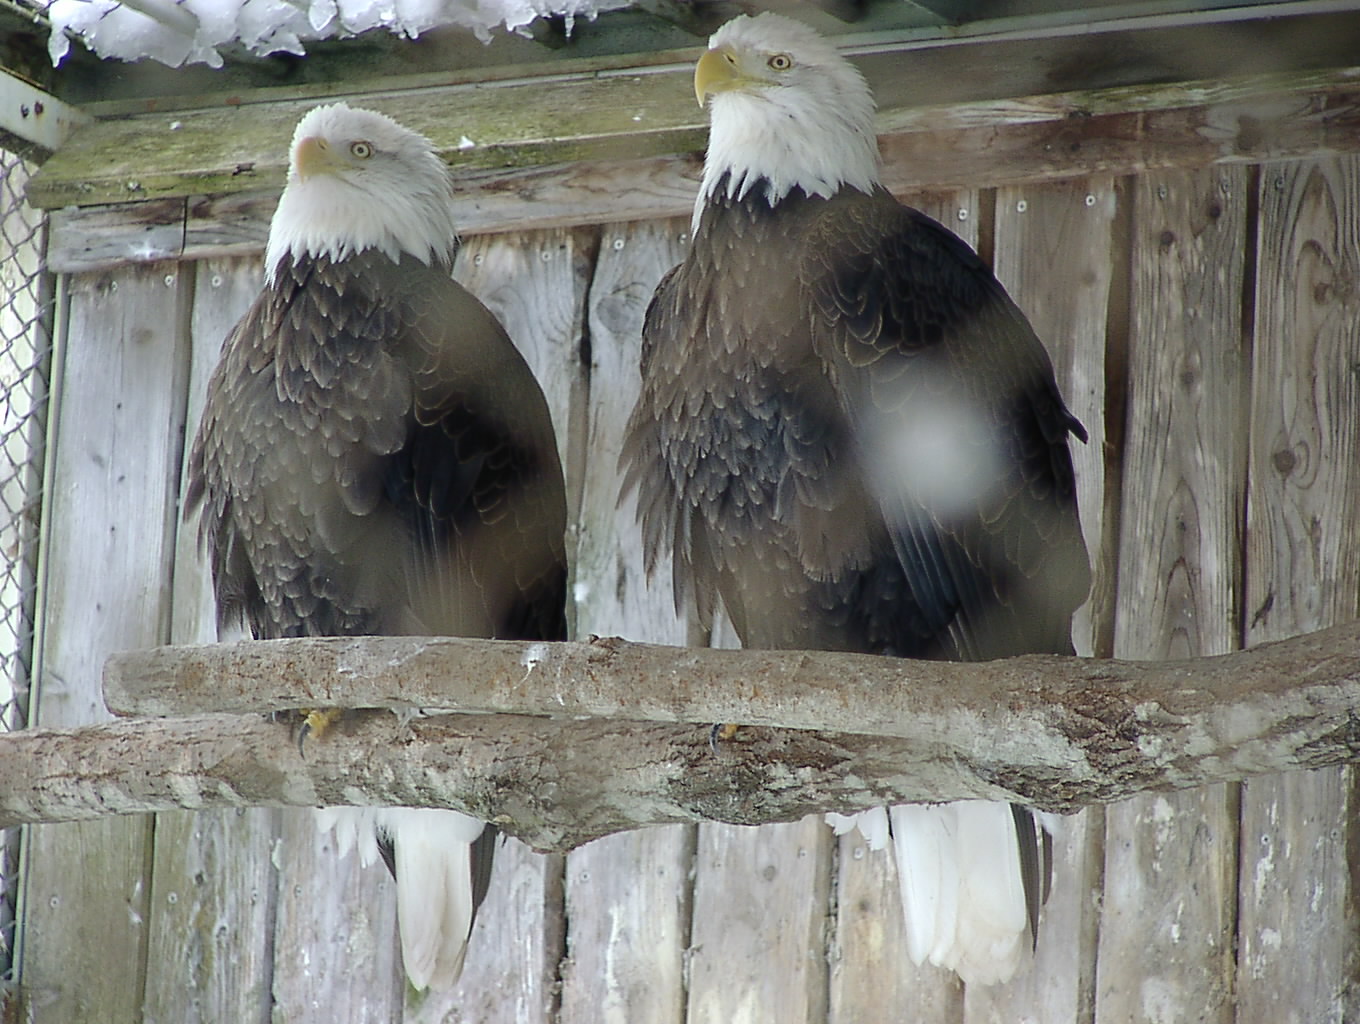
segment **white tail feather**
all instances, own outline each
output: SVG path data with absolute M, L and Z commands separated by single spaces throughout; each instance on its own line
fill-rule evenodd
M 884 822 L 890 822 L 909 955 L 917 965 L 927 961 L 954 971 L 968 984 L 993 984 L 1013 977 L 1031 943 L 1014 817 L 1008 804 L 983 801 L 968 801 L 941 805 L 904 805 L 866 812 L 851 819 L 841 815 L 827 821 L 842 833 L 853 819 L 872 848 L 882 847 Z
M 379 834 L 389 839 L 393 847 L 397 890 L 399 927 L 404 965 L 411 984 L 418 989 L 450 989 L 461 975 L 474 913 L 470 845 L 481 835 L 484 823 L 454 811 L 404 808 L 327 808 L 318 813 L 319 828 L 334 828 L 341 855 L 356 848 L 365 867 L 377 859 Z

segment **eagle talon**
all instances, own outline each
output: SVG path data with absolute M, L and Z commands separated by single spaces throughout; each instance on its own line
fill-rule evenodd
M 737 723 L 719 723 L 712 726 L 709 738 L 710 749 L 715 756 L 719 753 L 719 742 L 733 739 L 740 727 Z
M 304 712 L 298 731 L 297 745 L 300 756 L 304 756 L 304 743 L 308 736 L 313 734 L 319 739 L 339 719 L 344 709 L 336 708 L 329 709 L 315 709 Z

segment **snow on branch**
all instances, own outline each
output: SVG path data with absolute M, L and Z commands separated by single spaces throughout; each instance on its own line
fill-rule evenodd
M 1181 788 L 1360 759 L 1360 622 L 1221 657 L 1156 664 L 1037 655 L 972 665 L 910 661 L 849 654 L 678 649 L 606 639 L 557 644 L 418 638 L 304 639 L 156 649 L 116 655 L 105 668 L 106 696 L 116 712 L 153 716 L 64 731 L 30 730 L 0 737 L 0 825 L 185 807 L 367 803 L 453 807 L 490 819 L 540 849 L 567 849 L 610 832 L 664 822 L 705 819 L 754 824 L 904 801 L 1005 797 L 1057 812 L 1120 799 L 1144 790 Z M 426 709 L 414 717 L 359 710 L 299 751 L 292 728 L 257 712 L 326 706 Z M 735 738 L 709 749 L 710 722 L 743 723 Z

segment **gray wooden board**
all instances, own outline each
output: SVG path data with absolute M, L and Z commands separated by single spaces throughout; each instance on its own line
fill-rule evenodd
M 156 645 L 169 639 L 172 514 L 183 427 L 187 351 L 179 344 L 188 306 L 186 281 L 171 264 L 72 278 L 54 446 L 48 489 L 47 563 L 41 618 L 42 640 L 35 724 L 60 728 L 106 719 L 98 681 L 104 659 L 112 650 Z M 135 817 L 31 829 L 25 854 L 22 978 L 29 1021 L 66 1024 L 136 1020 L 140 1013 L 148 934 L 148 846 L 151 818 Z
M 829 886 L 833 836 L 820 815 L 811 815 L 798 822 L 754 828 L 713 823 L 700 825 L 696 865 L 694 907 L 689 966 L 688 1024 L 819 1024 L 827 1018 L 828 984 Z
M 838 849 L 834 881 L 836 914 L 828 1015 L 833 1024 L 848 1024 L 879 1019 L 915 1019 L 936 1024 L 963 1020 L 962 986 L 954 974 L 927 964 L 916 966 L 908 954 L 896 864 L 892 849 L 870 850 L 856 830 L 837 839 Z M 931 216 L 975 248 L 983 218 L 981 200 L 977 189 L 915 191 L 900 196 L 903 202 Z
M 1248 207 L 1248 174 L 1241 168 L 1148 174 L 1134 188 L 1128 421 L 1124 472 L 1115 656 L 1152 659 L 1222 653 L 1237 647 L 1244 456 L 1245 370 L 1241 316 Z M 1237 786 L 1220 785 L 1182 793 L 1147 795 L 1108 807 L 1104 893 L 1097 964 L 1096 1020 L 1231 1020 L 1237 860 Z
M 150 907 L 150 943 L 143 1019 L 148 1022 L 268 1021 L 273 970 L 272 956 L 278 881 L 271 856 L 278 838 L 279 813 L 266 808 L 159 814 L 155 826 Z M 184 267 L 195 274 L 189 340 L 191 348 L 185 457 L 200 417 L 207 384 L 227 333 L 258 292 L 262 276 L 259 258 L 204 261 Z M 212 642 L 218 635 L 209 574 L 197 543 L 197 522 L 177 518 L 171 639 L 176 643 Z
M 406 987 L 396 930 L 396 887 L 380 863 L 363 869 L 356 853 L 339 857 L 333 832 L 319 832 L 314 811 L 287 809 L 278 812 L 281 822 L 280 839 L 272 859 L 278 875 L 277 920 L 274 936 L 273 1021 L 323 1021 L 336 1024 L 397 1024 L 403 1020 L 403 991 Z
M 659 279 L 682 258 L 688 237 L 688 222 L 677 218 L 604 229 L 600 241 L 600 254 L 591 287 L 589 315 L 590 345 L 590 403 L 581 471 L 583 479 L 576 562 L 576 603 L 580 638 L 592 631 L 659 643 L 684 644 L 688 635 L 685 624 L 672 607 L 669 559 L 663 559 L 651 581 L 638 571 L 642 555 L 641 531 L 636 524 L 636 505 L 631 495 L 621 502 L 618 460 L 624 429 L 640 387 L 639 368 L 642 318 Z
M 562 1024 L 681 1024 L 685 1018 L 685 962 L 689 936 L 695 827 L 679 825 L 630 831 L 592 842 L 568 854 L 567 895 L 567 956 L 563 971 Z
M 1261 166 L 1259 173 L 1258 281 L 1253 362 L 1244 616 L 1248 645 L 1274 640 L 1355 618 L 1360 590 L 1360 554 L 1355 525 L 1360 515 L 1359 389 L 1355 368 L 1360 362 L 1360 336 L 1354 268 L 1360 260 L 1360 162 L 1350 157 Z M 1353 984 L 1358 970 L 1356 864 L 1358 829 L 1354 768 L 1255 779 L 1242 787 L 1242 845 L 1239 936 L 1238 1021 L 1267 1020 L 1292 1023 L 1350 1021 L 1360 1017 L 1360 999 Z
M 277 878 L 270 856 L 277 833 L 280 812 L 264 808 L 157 814 L 149 918 L 150 939 L 143 1024 L 212 1024 L 223 1021 L 269 1023 Z
M 581 481 L 575 587 L 578 637 L 596 634 L 680 645 L 686 643 L 686 624 L 673 607 L 668 561 L 649 584 L 643 566 L 641 536 L 632 499 L 620 505 L 618 459 L 624 428 L 638 393 L 642 318 L 658 280 L 684 255 L 687 225 L 678 219 L 608 227 L 602 231 L 589 299 L 590 374 L 589 403 L 579 454 L 574 452 L 572 465 Z M 681 1024 L 685 1004 L 684 957 L 689 934 L 695 827 L 674 826 L 606 837 L 567 855 L 567 960 L 564 968 L 561 1013 L 563 1022 L 647 1022 L 651 1024 Z
M 1095 573 L 1096 597 L 1080 607 L 1072 625 L 1076 652 L 1090 655 L 1099 628 L 1092 610 L 1113 611 L 1101 588 L 1112 586 L 1113 573 L 1099 564 L 1105 495 L 1104 461 L 1105 343 L 1113 269 L 1112 250 L 1116 203 L 1114 183 L 1108 179 L 1080 179 L 1056 184 L 999 189 L 996 194 L 994 257 L 996 274 L 1026 314 L 1053 361 L 1064 399 L 1089 431 L 1089 443 L 1071 442 L 1083 531 Z M 1093 1005 L 1096 946 L 1096 910 L 1100 886 L 1099 833 L 1104 817 L 1098 809 L 1061 821 L 1055 842 L 1053 890 L 1043 910 L 1034 962 L 1008 984 L 968 989 L 966 1015 L 969 1022 L 1029 1019 L 1050 1022 L 1089 1020 Z
M 1094 572 L 1093 595 L 1074 616 L 1073 639 L 1077 654 L 1092 655 L 1098 633 L 1097 619 L 1112 615 L 1113 567 L 1101 563 L 1105 493 L 1106 334 L 1114 269 L 1113 251 L 1117 194 L 1110 178 L 1082 179 L 1048 185 L 1000 188 L 996 195 L 994 259 L 997 275 L 1029 319 L 1050 355 L 1065 402 L 1086 428 L 1089 439 L 1085 444 L 1074 438 L 1070 444 L 1076 476 L 1083 533 Z

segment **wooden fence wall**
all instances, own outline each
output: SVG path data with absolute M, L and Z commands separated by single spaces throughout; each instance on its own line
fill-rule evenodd
M 38 1022 L 480 1022 L 484 1024 L 872 1024 L 876 1022 L 1338 1022 L 1359 1020 L 1356 774 L 1340 769 L 1137 798 L 1067 820 L 1034 966 L 1009 985 L 965 990 L 943 971 L 913 968 L 904 953 L 893 862 L 852 836 L 838 840 L 817 820 L 752 829 L 714 824 L 660 828 L 607 838 L 565 856 L 539 856 L 510 841 L 500 856 L 462 985 L 454 993 L 421 997 L 405 989 L 394 938 L 393 892 L 384 872 L 339 860 L 306 811 L 185 812 L 31 828 L 26 852 L 21 961 L 26 1019 Z M 1084 528 L 1096 571 L 1092 597 L 1075 627 L 1079 652 L 1147 659 L 1214 654 L 1355 618 L 1360 587 L 1360 158 L 1347 156 L 1254 165 L 1243 164 L 906 196 L 981 247 L 1051 349 L 1067 398 L 1092 435 L 1076 453 Z M 222 336 L 260 284 L 259 255 L 71 273 L 62 278 L 62 365 L 52 469 L 37 724 L 57 727 L 100 720 L 99 668 L 110 650 L 211 637 L 207 591 L 192 532 L 178 516 L 185 449 Z M 655 283 L 685 250 L 687 221 L 668 220 L 468 238 L 457 273 L 499 314 L 541 378 L 553 409 L 571 492 L 575 631 L 670 643 L 703 642 L 670 608 L 668 584 L 644 581 L 631 507 L 616 508 L 618 441 L 636 389 L 640 320 Z

